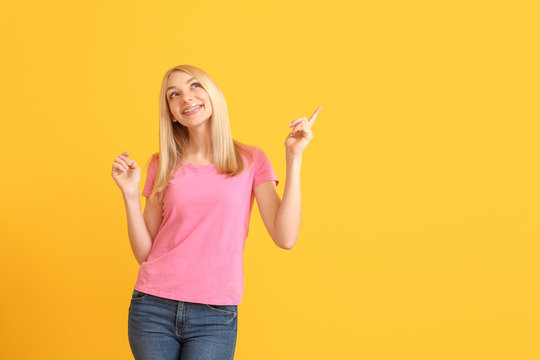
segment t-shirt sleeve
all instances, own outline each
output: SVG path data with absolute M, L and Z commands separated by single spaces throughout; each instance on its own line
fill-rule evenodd
M 260 147 L 255 147 L 254 152 L 254 169 L 253 188 L 260 184 L 264 182 L 273 180 L 276 182 L 276 186 L 280 183 L 274 171 L 270 161 L 268 157 Z
M 145 183 L 142 193 L 142 195 L 148 197 L 151 195 L 154 185 L 157 172 L 158 164 L 158 156 L 154 155 L 153 155 L 149 164 L 148 167 Z

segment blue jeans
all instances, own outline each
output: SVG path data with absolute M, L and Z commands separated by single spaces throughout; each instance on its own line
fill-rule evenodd
M 237 305 L 213 305 L 172 300 L 145 293 L 134 289 L 129 309 L 128 324 L 128 336 L 131 350 L 136 360 L 170 360 L 174 359 L 191 360 L 232 360 L 234 356 L 237 334 L 237 322 L 238 314 Z

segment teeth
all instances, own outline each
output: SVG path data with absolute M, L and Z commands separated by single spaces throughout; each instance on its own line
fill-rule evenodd
M 194 110 L 198 109 L 199 108 L 203 106 L 200 105 L 196 105 L 198 106 L 195 106 L 191 108 L 184 111 L 184 113 L 188 113 L 193 111 Z

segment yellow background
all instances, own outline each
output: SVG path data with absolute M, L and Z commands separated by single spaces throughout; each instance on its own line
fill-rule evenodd
M 200 2 L 164 1 L 155 3 L 132 1 L 18 1 L 3 5 L 0 16 L 2 42 L 1 79 L 3 224 L 2 229 L 0 357 L 6 359 L 132 359 L 127 336 L 127 313 L 138 265 L 130 249 L 123 198 L 110 174 L 114 157 L 126 150 L 142 166 L 158 148 L 158 93 L 164 71 L 178 64 L 193 64 L 207 71 L 222 88 L 228 102 L 234 138 L 263 148 L 281 181 L 277 188 L 282 195 L 286 179 L 284 143 L 292 119 L 311 115 L 319 105 L 323 107 L 313 128 L 314 138 L 302 156 L 303 222 L 297 247 L 287 252 L 273 245 L 255 206 L 245 253 L 245 293 L 240 307 L 236 359 L 540 359 L 539 260 L 539 133 L 538 8 L 533 1 L 204 1 Z

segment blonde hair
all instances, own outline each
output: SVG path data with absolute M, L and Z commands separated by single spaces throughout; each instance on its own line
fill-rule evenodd
M 227 104 L 222 91 L 212 78 L 201 69 L 195 66 L 186 64 L 173 67 L 166 71 L 162 83 L 159 100 L 159 152 L 152 155 L 147 164 L 147 170 L 152 161 L 158 158 L 158 167 L 152 192 L 149 199 L 161 202 L 168 183 L 180 165 L 180 160 L 183 156 L 189 139 L 188 129 L 179 122 L 172 122 L 173 117 L 166 96 L 167 81 L 173 71 L 183 71 L 194 77 L 201 85 L 207 93 L 211 102 L 213 111 L 210 121 L 211 144 L 214 163 L 218 172 L 231 177 L 240 174 L 245 168 L 241 153 L 245 153 L 249 158 L 253 159 L 248 145 L 242 143 L 232 138 L 229 121 Z

